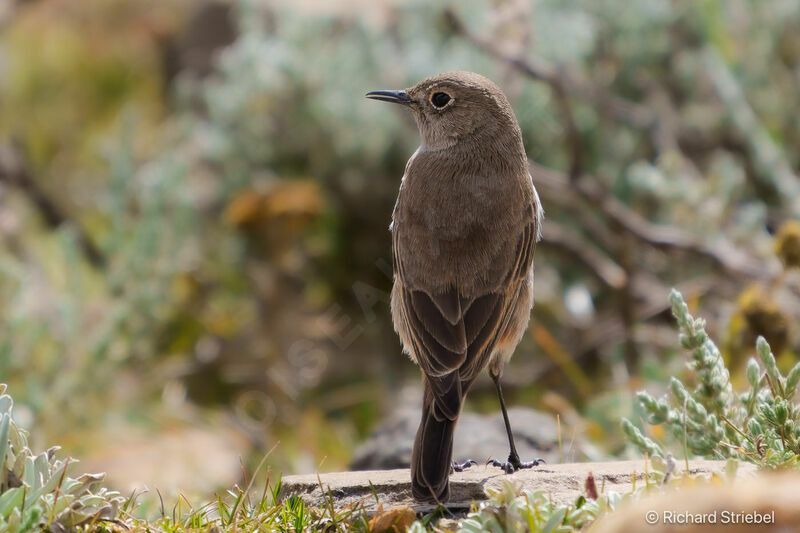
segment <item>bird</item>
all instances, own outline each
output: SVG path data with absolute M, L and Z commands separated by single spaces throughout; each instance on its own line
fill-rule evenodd
M 528 325 L 533 302 L 533 259 L 536 242 L 540 239 L 544 212 L 530 173 L 520 127 L 508 99 L 495 83 L 479 74 L 462 70 L 433 75 L 406 89 L 369 91 L 366 98 L 398 104 L 411 111 L 419 130 L 422 143 L 406 163 L 391 221 L 393 281 L 390 300 L 391 317 L 404 351 L 421 369 L 424 389 L 421 419 L 415 438 L 411 462 L 411 489 L 415 501 L 445 503 L 450 497 L 449 474 L 477 464 L 471 460 L 461 464 L 453 463 L 453 435 L 467 392 L 485 368 L 493 381 L 500 403 L 510 450 L 507 461 L 489 460 L 507 473 L 541 464 L 541 459 L 522 462 L 515 446 L 500 381 L 504 365 L 512 355 Z

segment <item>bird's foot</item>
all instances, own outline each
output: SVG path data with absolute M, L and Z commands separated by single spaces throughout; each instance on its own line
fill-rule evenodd
M 462 472 L 467 469 L 478 464 L 477 462 L 471 459 L 469 459 L 461 463 L 456 462 L 452 460 L 451 467 L 452 472 Z
M 508 460 L 504 462 L 493 459 L 489 459 L 486 464 L 501 468 L 506 474 L 510 474 L 518 470 L 531 468 L 546 462 L 541 457 L 529 462 L 520 461 L 519 457 L 512 454 L 509 456 Z

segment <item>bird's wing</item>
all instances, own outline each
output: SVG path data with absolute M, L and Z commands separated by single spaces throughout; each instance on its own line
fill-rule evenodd
M 516 314 L 517 306 L 522 287 L 531 270 L 535 245 L 538 238 L 538 221 L 536 217 L 525 226 L 516 246 L 516 262 L 507 275 L 506 281 L 498 292 L 490 293 L 498 301 L 484 323 L 476 321 L 472 329 L 476 338 L 469 346 L 467 356 L 464 363 L 459 370 L 459 374 L 462 381 L 471 383 L 486 366 L 493 354 L 497 345 L 508 332 L 509 323 Z M 472 309 L 464 318 L 469 321 Z
M 538 218 L 534 214 L 524 228 L 517 242 L 515 260 L 499 289 L 477 296 L 467 297 L 453 288 L 445 292 L 435 294 L 407 286 L 404 282 L 402 256 L 397 231 L 393 232 L 393 250 L 395 274 L 399 282 L 401 314 L 414 355 L 434 393 L 437 418 L 455 419 L 459 413 L 462 397 L 462 386 L 473 381 L 488 362 L 496 344 L 503 334 L 515 310 L 520 288 L 530 271 L 535 243 L 538 235 Z

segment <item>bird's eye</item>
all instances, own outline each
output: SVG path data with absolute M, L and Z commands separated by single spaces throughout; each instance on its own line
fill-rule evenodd
M 451 98 L 447 93 L 441 92 L 436 92 L 431 97 L 431 101 L 433 105 L 437 108 L 442 108 L 450 102 Z

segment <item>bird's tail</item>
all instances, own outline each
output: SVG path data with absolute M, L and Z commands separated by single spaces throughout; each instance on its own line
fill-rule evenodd
M 449 476 L 452 462 L 453 442 L 454 432 L 460 409 L 461 393 L 457 391 L 458 405 L 455 410 L 447 409 L 443 410 L 435 402 L 435 395 L 427 378 L 424 382 L 425 386 L 421 421 L 417 432 L 412 454 L 411 467 L 412 495 L 417 501 L 446 502 L 449 498 Z

